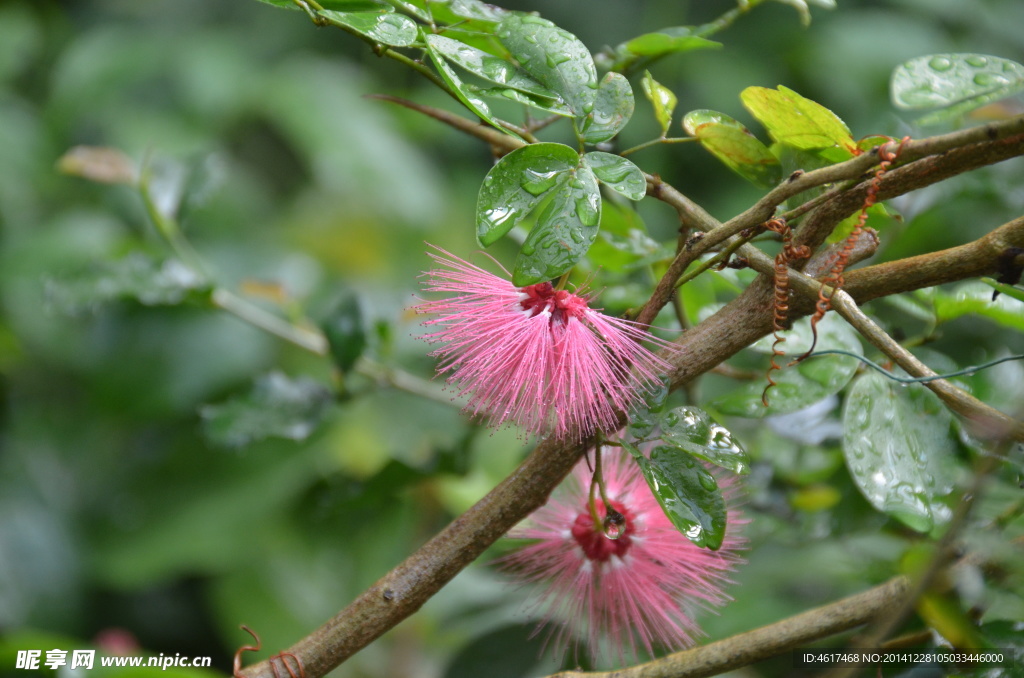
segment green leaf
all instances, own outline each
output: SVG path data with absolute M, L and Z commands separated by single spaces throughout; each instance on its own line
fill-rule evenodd
M 920 125 L 960 116 L 969 111 L 991 102 L 1008 97 L 1024 89 L 1024 66 L 1011 60 L 986 55 L 967 53 L 945 53 L 928 55 L 909 60 L 894 69 L 890 83 L 891 99 L 896 107 L 911 110 L 943 108 L 947 110 L 931 114 L 919 120 Z
M 649 72 L 645 71 L 641 83 L 645 96 L 651 103 L 654 109 L 655 116 L 661 128 L 661 136 L 665 137 L 670 129 L 672 118 L 677 102 L 677 97 L 673 92 L 656 81 Z
M 343 375 L 348 373 L 366 349 L 367 341 L 363 312 L 358 296 L 354 294 L 348 294 L 340 300 L 321 326 L 328 341 L 331 354 L 335 364 Z
M 479 117 L 500 131 L 520 139 L 520 137 L 503 126 L 499 122 L 492 114 L 488 106 L 476 93 L 476 89 L 464 83 L 455 71 L 427 40 L 426 50 L 444 82 L 448 85 L 463 104 Z
M 728 167 L 746 179 L 762 187 L 768 187 L 777 184 L 781 178 L 781 167 L 779 161 L 763 143 L 759 140 L 744 126 L 729 116 L 712 110 L 700 109 L 686 113 L 682 121 L 682 126 L 687 133 L 699 139 L 702 145 Z
M 1024 313 L 1018 300 L 1008 295 L 1001 295 L 992 301 L 992 288 L 980 282 L 973 281 L 958 285 L 950 292 L 936 288 L 933 298 L 933 302 L 938 322 L 947 322 L 965 315 L 974 314 L 985 317 L 1009 328 L 1024 331 Z
M 936 396 L 921 385 L 903 386 L 871 371 L 855 381 L 847 396 L 843 414 L 844 428 L 843 448 L 849 470 L 860 491 L 875 508 L 897 518 L 915 530 L 927 532 L 948 517 L 948 510 L 941 501 L 952 489 L 952 460 L 957 448 L 948 431 L 952 417 Z
M 673 524 L 696 546 L 718 550 L 724 539 L 727 517 L 725 503 L 716 479 L 697 459 L 673 446 L 656 446 L 648 457 L 633 445 L 625 444 L 639 465 L 652 492 Z
M 630 199 L 636 201 L 641 200 L 646 194 L 647 183 L 642 171 L 634 164 L 627 159 L 617 155 L 598 151 L 586 153 L 582 157 L 583 164 L 590 168 L 599 180 L 610 188 Z
M 714 422 L 706 412 L 698 408 L 690 406 L 681 406 L 662 414 L 659 423 L 662 441 L 718 466 L 728 469 L 739 474 L 749 474 L 749 460 L 747 454 L 727 429 Z
M 403 47 L 411 45 L 416 42 L 419 33 L 416 23 L 406 15 L 396 13 L 391 7 L 377 11 L 361 12 L 343 12 L 331 10 L 320 10 L 318 14 L 332 24 L 347 28 L 380 44 L 395 47 Z
M 787 367 L 789 359 L 801 355 L 811 346 L 810 320 L 805 318 L 795 323 L 792 329 L 781 334 L 787 340 L 778 346 L 789 356 L 775 359 L 783 370 L 772 372 L 772 379 L 778 383 L 768 393 L 769 407 L 764 407 L 761 398 L 767 381 L 752 381 L 714 401 L 713 406 L 723 414 L 757 418 L 801 410 L 841 390 L 853 377 L 860 363 L 854 357 L 831 355 L 810 358 L 795 366 Z M 818 336 L 817 350 L 843 350 L 860 355 L 862 351 L 856 332 L 834 314 L 830 314 L 817 324 Z M 762 353 L 771 353 L 772 337 L 768 336 L 754 344 L 751 348 Z
M 775 90 L 759 87 L 749 87 L 740 94 L 746 108 L 765 126 L 772 138 L 781 143 L 802 150 L 837 148 L 845 150 L 848 158 L 856 145 L 846 124 L 831 111 L 783 86 Z
M 552 143 L 541 143 L 524 146 L 502 157 L 487 174 L 478 193 L 476 212 L 477 239 L 485 247 L 494 243 L 532 212 L 547 195 L 557 186 L 568 180 L 569 174 L 580 162 L 578 153 L 568 146 Z
M 578 38 L 545 19 L 529 15 L 510 15 L 501 21 L 497 28 L 497 35 L 500 41 L 528 74 L 559 96 L 576 116 L 580 117 L 590 113 L 593 109 L 598 87 L 596 69 L 590 52 Z
M 536 224 L 524 242 L 515 263 L 513 271 L 513 284 L 520 287 L 555 278 L 566 272 L 584 256 L 596 237 L 599 229 L 602 202 L 596 176 L 588 166 L 581 166 L 569 174 L 568 180 L 559 184 L 552 197 L 539 214 Z
M 990 278 L 981 278 L 980 281 L 1000 293 L 1005 294 L 1019 301 L 1024 302 L 1024 289 L 1019 287 L 999 282 Z
M 867 211 L 867 219 L 863 226 L 865 228 L 870 228 L 880 232 L 898 218 L 884 203 L 874 203 Z M 826 240 L 829 245 L 845 240 L 852 232 L 860 217 L 859 211 L 842 220 L 838 224 Z
M 560 101 L 557 94 L 543 86 L 516 66 L 506 60 L 447 37 L 428 33 L 425 38 L 428 45 L 439 54 L 458 66 L 483 79 L 510 89 L 516 90 L 539 97 Z
M 450 10 L 457 16 L 467 19 L 495 23 L 499 22 L 509 15 L 509 11 L 495 5 L 483 2 L 480 0 L 451 0 L 448 4 Z
M 357 11 L 382 7 L 386 7 L 382 3 L 371 0 L 320 0 L 320 5 L 325 8 L 330 9 L 339 9 L 349 11 Z M 263 3 L 282 8 L 296 10 L 302 9 L 292 0 L 257 0 Z
M 631 87 L 627 79 L 619 73 L 609 72 L 601 81 L 592 110 L 584 116 L 578 123 L 583 141 L 593 144 L 609 140 L 615 136 L 627 124 L 633 113 L 635 106 L 634 98 Z
M 311 378 L 291 379 L 278 372 L 272 372 L 259 378 L 248 394 L 218 405 L 204 405 L 200 411 L 206 436 L 215 444 L 231 447 L 239 447 L 271 437 L 283 438 L 299 441 L 304 440 L 312 434 L 329 409 L 332 399 L 331 391 Z
M 508 99 L 533 108 L 565 117 L 572 117 L 572 113 L 560 99 L 553 99 L 535 96 L 519 91 L 502 87 L 491 87 L 471 90 L 480 96 L 502 99 Z
M 617 72 L 627 72 L 642 64 L 646 64 L 670 54 L 705 49 L 718 49 L 722 47 L 721 43 L 702 37 L 711 32 L 713 27 L 705 25 L 696 27 L 686 26 L 667 27 L 651 33 L 647 33 L 620 44 L 610 51 L 606 49 L 602 55 L 602 66 Z
M 191 299 L 200 299 L 208 296 L 211 288 L 204 278 L 176 259 L 169 259 L 161 262 L 137 252 L 115 261 L 107 262 L 81 275 L 48 281 L 46 288 L 49 303 L 55 308 L 67 314 L 93 310 L 102 304 L 125 299 L 135 300 L 145 305 L 176 305 Z
M 664 29 L 660 31 L 643 34 L 624 43 L 625 50 L 637 56 L 656 57 L 672 53 L 690 51 L 701 49 L 716 49 L 721 48 L 722 44 L 693 34 L 693 28 L 684 26 Z

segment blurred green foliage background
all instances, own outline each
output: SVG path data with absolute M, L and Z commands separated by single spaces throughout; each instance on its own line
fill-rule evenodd
M 492 160 L 485 146 L 422 116 L 361 96 L 377 91 L 451 109 L 446 96 L 338 30 L 314 28 L 303 15 L 244 0 L 81 0 L 73 2 L 7 0 L 0 4 L 0 403 L 0 674 L 31 637 L 60 648 L 86 644 L 105 628 L 127 628 L 147 651 L 211 656 L 227 672 L 245 622 L 276 652 L 333 614 L 512 470 L 526 447 L 513 433 L 479 430 L 451 406 L 352 378 L 350 394 L 305 441 L 271 439 L 233 450 L 211 444 L 203 434 L 201 407 L 244 394 L 259 376 L 274 371 L 337 386 L 330 364 L 207 307 L 82 303 L 70 313 L 53 299 L 53 284 L 134 252 L 165 256 L 136 193 L 59 174 L 55 161 L 74 145 L 109 146 L 199 178 L 180 214 L 187 235 L 219 282 L 276 311 L 324 319 L 341 297 L 358 293 L 376 359 L 428 378 L 433 368 L 410 314 L 427 241 L 462 254 L 475 250 L 471 217 L 478 185 Z M 908 58 L 934 52 L 975 51 L 1020 60 L 1024 57 L 1024 5 L 1017 0 L 841 0 L 833 13 L 813 9 L 814 23 L 805 30 L 791 7 L 769 2 L 718 36 L 726 47 L 666 58 L 651 73 L 680 97 L 679 112 L 705 107 L 726 112 L 761 133 L 738 99 L 743 87 L 786 85 L 838 112 L 855 135 L 918 133 L 888 104 L 887 81 L 893 67 Z M 757 462 L 748 482 L 750 563 L 736 574 L 735 604 L 703 622 L 712 637 L 721 637 L 860 589 L 894 574 L 914 536 L 868 506 L 845 473 L 836 435 L 811 445 L 735 419 L 730 422 Z M 523 650 L 533 620 L 516 591 L 484 560 L 461 575 L 422 611 L 338 670 L 345 676 L 435 676 L 522 675 L 536 664 L 537 639 Z M 1022 163 L 1013 161 L 908 197 L 897 206 L 907 218 L 883 235 L 889 258 L 965 242 L 1022 213 Z M 659 27 L 708 22 L 733 5 L 725 1 L 587 0 L 522 0 L 510 8 L 535 10 L 579 36 L 594 51 Z M 694 144 L 652 149 L 632 157 L 646 171 L 657 172 L 720 218 L 732 217 L 759 194 Z M 936 350 L 952 365 L 973 364 L 1021 341 L 1008 326 L 966 320 L 947 323 Z M 978 394 L 1004 407 L 1024 401 L 1024 369 L 1008 363 L 971 382 Z M 1024 619 L 1019 564 L 998 596 L 996 619 Z M 671 239 L 676 226 L 671 209 L 645 201 L 638 210 L 656 239 Z M 636 118 L 623 134 L 623 149 L 658 135 L 647 101 L 638 100 Z M 992 489 L 992 511 L 1002 510 L 1017 488 L 1008 481 Z M 727 389 L 716 377 L 701 387 L 711 396 Z M 513 249 L 493 252 L 508 266 Z M 704 290 L 712 302 L 729 290 Z M 763 671 L 786 673 L 782 662 Z

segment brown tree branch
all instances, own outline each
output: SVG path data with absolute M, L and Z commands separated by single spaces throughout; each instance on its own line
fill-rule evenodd
M 674 653 L 647 663 L 619 670 L 604 672 L 586 672 L 570 671 L 554 674 L 548 678 L 701 678 L 714 675 L 773 657 L 792 649 L 873 621 L 889 610 L 899 607 L 906 597 L 910 582 L 905 577 L 898 576 L 874 588 L 754 630 L 685 651 Z

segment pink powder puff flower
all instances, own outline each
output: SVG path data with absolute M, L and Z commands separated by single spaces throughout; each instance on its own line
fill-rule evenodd
M 604 315 L 589 306 L 590 298 L 580 291 L 556 290 L 548 281 L 520 288 L 439 248 L 428 255 L 443 267 L 426 273 L 425 291 L 447 293 L 453 296 L 416 305 L 415 312 L 440 316 L 423 323 L 438 330 L 422 337 L 430 342 L 444 344 L 430 355 L 439 356 L 438 374 L 448 374 L 447 383 L 458 384 L 458 396 L 469 395 L 468 411 L 475 415 L 488 415 L 496 427 L 513 422 L 530 434 L 552 430 L 556 437 L 583 439 L 595 431 L 618 428 L 617 412 L 627 410 L 670 365 L 639 343 L 645 339 L 664 349 L 673 345 L 652 337 L 636 323 Z
M 624 518 L 614 539 L 606 535 L 603 524 L 595 525 L 589 506 L 590 470 L 583 459 L 548 502 L 508 535 L 512 538 L 536 540 L 531 544 L 499 560 L 500 565 L 522 582 L 533 585 L 540 595 L 530 607 L 539 609 L 543 616 L 536 633 L 550 623 L 558 626 L 547 631 L 558 656 L 586 639 L 591 660 L 636 658 L 640 647 L 651 655 L 657 647 L 672 651 L 691 645 L 701 633 L 691 614 L 696 610 L 721 606 L 730 599 L 722 590 L 730 581 L 727 574 L 742 560 L 737 554 L 744 542 L 735 529 L 742 521 L 735 510 L 729 510 L 727 531 L 722 545 L 717 552 L 695 546 L 669 521 L 646 482 L 637 464 L 619 449 L 603 448 L 604 491 L 613 508 Z M 602 524 L 607 515 L 606 505 L 597 497 L 594 505 Z M 722 484 L 727 503 L 734 492 L 727 482 Z

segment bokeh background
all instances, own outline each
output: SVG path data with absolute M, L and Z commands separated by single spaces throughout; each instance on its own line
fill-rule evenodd
M 315 28 L 303 15 L 251 1 L 5 0 L 0 6 L 0 672 L 11 672 L 16 648 L 91 646 L 110 629 L 124 629 L 145 652 L 213 656 L 216 669 L 229 672 L 233 649 L 248 641 L 238 624 L 255 628 L 272 651 L 283 649 L 334 613 L 512 470 L 528 446 L 512 432 L 481 431 L 442 396 L 424 399 L 354 376 L 321 425 L 303 440 L 272 438 L 235 448 L 214 444 L 203 425 L 202 408 L 244 395 L 259 377 L 275 371 L 337 389 L 338 376 L 328 362 L 201 304 L 62 303 L 54 290 L 134 251 L 167 256 L 135 191 L 60 174 L 56 160 L 75 145 L 108 146 L 196 179 L 180 215 L 186 234 L 219 283 L 276 312 L 325 319 L 339 300 L 358 296 L 374 359 L 428 380 L 433 366 L 410 313 L 427 241 L 463 254 L 474 250 L 472 214 L 478 184 L 492 162 L 489 148 L 424 117 L 362 95 L 381 92 L 455 110 L 429 83 L 334 28 Z M 679 97 L 679 113 L 700 107 L 724 111 L 762 133 L 738 101 L 743 87 L 786 85 L 836 111 L 860 135 L 918 133 L 887 101 L 891 68 L 922 53 L 975 51 L 1024 61 L 1024 5 L 1018 0 L 839 0 L 836 11 L 813 8 L 813 25 L 803 28 L 793 8 L 770 1 L 717 36 L 725 48 L 668 57 L 650 70 Z M 733 605 L 701 619 L 711 637 L 722 637 L 861 589 L 896 572 L 913 536 L 870 508 L 849 481 L 835 435 L 813 445 L 784 437 L 767 427 L 732 422 L 757 463 L 747 482 L 749 564 L 737 572 Z M 552 670 L 554 663 L 537 667 L 540 642 L 527 640 L 534 615 L 484 557 L 411 618 L 337 671 L 343 676 L 516 676 Z M 899 205 L 906 218 L 885 235 L 888 258 L 965 242 L 1022 213 L 1022 165 L 1014 161 L 911 197 Z M 660 27 L 707 22 L 734 5 L 723 0 L 516 0 L 512 8 L 536 10 L 577 35 L 594 51 Z M 633 157 L 724 220 L 748 206 L 759 193 L 693 144 L 645 150 Z M 963 366 L 1020 341 L 1020 334 L 991 321 L 948 323 L 937 349 Z M 973 382 L 976 390 L 1003 405 L 1024 401 L 1022 369 L 1009 364 Z M 675 227 L 672 210 L 646 200 L 639 212 L 654 238 L 671 240 Z M 648 102 L 638 98 L 636 120 L 623 132 L 622 148 L 658 134 Z M 1005 615 L 1024 617 L 1024 600 L 1010 590 Z M 762 675 L 786 675 L 789 659 L 761 666 Z M 498 245 L 492 253 L 507 266 L 515 250 Z

